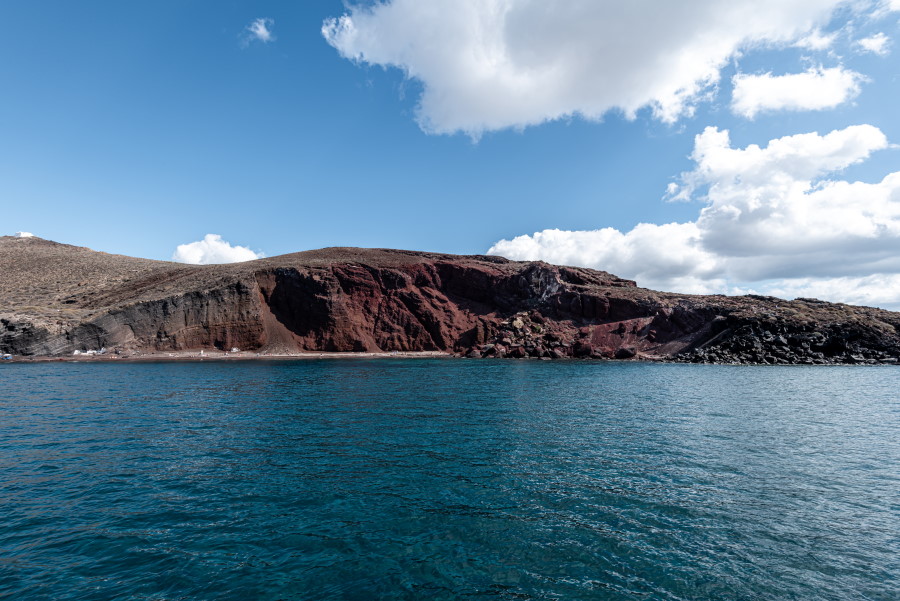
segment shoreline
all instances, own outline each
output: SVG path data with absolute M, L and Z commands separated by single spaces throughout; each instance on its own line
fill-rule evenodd
M 53 362 L 76 363 L 107 363 L 112 362 L 123 363 L 158 362 L 233 361 L 282 360 L 337 359 L 443 358 L 459 358 L 455 354 L 443 351 L 403 351 L 381 352 L 336 352 L 314 351 L 291 353 L 266 353 L 247 351 L 230 352 L 218 351 L 208 351 L 204 350 L 118 354 L 110 353 L 99 355 L 35 356 L 14 356 L 1 363 L 44 363 Z
M 133 353 L 93 355 L 39 356 L 16 356 L 2 360 L 0 364 L 77 363 L 132 363 L 227 362 L 311 360 L 378 359 L 469 359 L 463 355 L 445 351 L 412 351 L 344 352 L 308 351 L 292 353 L 273 353 L 246 351 L 231 352 L 217 351 L 198 350 L 170 352 Z M 822 364 L 790 363 L 773 364 L 761 363 L 720 362 L 699 363 L 674 361 L 669 358 L 649 355 L 643 355 L 625 360 L 569 357 L 558 359 L 527 357 L 519 358 L 487 358 L 502 360 L 506 359 L 540 361 L 565 362 L 586 360 L 601 363 L 633 363 L 658 364 L 785 367 L 796 366 L 809 367 L 852 366 L 897 366 L 897 362 L 863 363 L 826 363 Z

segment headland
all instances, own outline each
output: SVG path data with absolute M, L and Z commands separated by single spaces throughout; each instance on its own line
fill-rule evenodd
M 0 237 L 0 353 L 17 358 L 80 358 L 157 359 L 236 358 L 342 356 L 390 357 L 396 354 L 501 358 L 645 360 L 757 364 L 896 364 L 900 358 L 900 312 L 807 299 L 786 300 L 763 296 L 688 295 L 654 291 L 604 271 L 476 255 L 455 255 L 387 249 L 328 248 L 227 265 L 189 265 L 114 255 L 36 238 Z

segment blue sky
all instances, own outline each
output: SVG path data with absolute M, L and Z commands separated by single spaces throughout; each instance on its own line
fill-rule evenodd
M 324 246 L 394 247 L 465 254 L 491 252 L 608 269 L 645 285 L 685 291 L 805 295 L 894 307 L 899 294 L 900 196 L 893 183 L 873 186 L 900 169 L 900 118 L 899 3 L 785 0 L 768 7 L 736 0 L 726 12 L 710 0 L 667 15 L 652 2 L 541 3 L 486 0 L 395 0 L 354 6 L 337 1 L 275 2 L 84 2 L 2 3 L 0 17 L 7 27 L 0 44 L 0 190 L 5 234 L 21 231 L 98 250 L 161 259 L 209 234 L 268 256 Z M 789 183 L 775 190 L 741 154 L 727 167 L 715 167 L 731 151 L 815 131 L 819 137 L 791 139 L 792 152 L 763 163 Z M 857 181 L 874 185 L 837 199 L 830 191 Z M 877 205 L 868 221 L 848 230 L 848 215 L 866 212 Z M 765 216 L 739 203 L 757 195 L 768 208 Z M 702 161 L 695 149 L 700 140 L 718 143 Z M 665 198 L 670 183 L 685 193 L 679 201 Z M 633 229 L 640 223 L 677 228 Z M 715 135 L 729 131 L 727 146 Z

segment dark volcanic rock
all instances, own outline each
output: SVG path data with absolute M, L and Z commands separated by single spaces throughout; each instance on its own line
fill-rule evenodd
M 626 347 L 621 347 L 615 351 L 614 356 L 617 359 L 629 359 L 634 358 L 637 354 L 637 350 L 632 346 L 624 346 Z
M 755 296 L 736 297 L 679 295 L 650 291 L 605 272 L 484 256 L 458 256 L 392 250 L 331 248 L 230 265 L 192 266 L 111 255 L 38 239 L 1 237 L 0 254 L 0 352 L 21 355 L 61 355 L 87 349 L 152 350 L 157 351 L 208 348 L 287 352 L 310 351 L 450 351 L 471 357 L 663 359 L 690 362 L 764 363 L 897 363 L 900 353 L 900 313 L 805 299 L 791 301 Z

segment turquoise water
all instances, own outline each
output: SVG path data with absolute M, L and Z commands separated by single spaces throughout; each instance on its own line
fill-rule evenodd
M 900 370 L 888 367 L 748 367 L 577 362 L 430 360 L 425 359 L 215 363 L 93 364 L 17 364 L 0 366 L 0 599 L 250 600 L 255 599 L 724 599 L 897 600 L 900 587 Z

